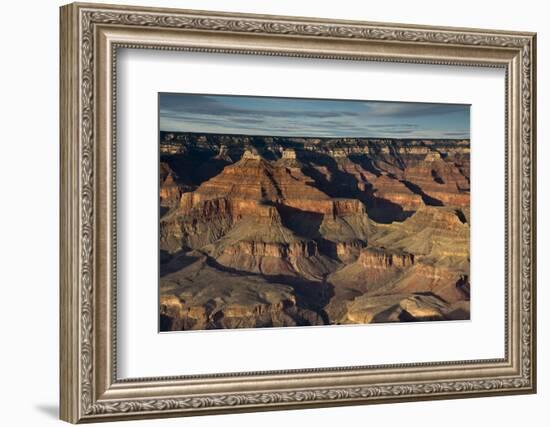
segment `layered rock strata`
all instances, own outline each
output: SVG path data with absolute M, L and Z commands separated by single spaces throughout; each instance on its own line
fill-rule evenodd
M 205 134 L 161 133 L 161 165 L 160 170 L 161 330 L 175 330 L 463 319 L 469 317 L 470 284 L 469 279 L 469 140 L 399 140 L 356 138 L 295 138 Z

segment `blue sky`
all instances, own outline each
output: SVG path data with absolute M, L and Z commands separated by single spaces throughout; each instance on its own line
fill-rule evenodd
M 470 106 L 461 104 L 415 103 L 395 102 L 334 100 L 266 97 L 230 96 L 160 93 L 159 98 L 160 130 L 165 131 L 282 136 L 339 137 L 431 138 L 470 138 Z

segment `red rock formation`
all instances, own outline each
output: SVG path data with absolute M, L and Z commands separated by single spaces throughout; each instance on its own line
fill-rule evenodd
M 361 291 L 363 293 L 380 287 L 397 278 L 407 269 L 413 266 L 415 258 L 413 254 L 402 252 L 393 252 L 385 250 L 381 248 L 368 247 L 362 249 L 357 259 L 329 276 L 327 280 L 336 286 L 337 290 L 354 289 Z
M 295 257 L 309 257 L 319 255 L 317 245 L 314 241 L 300 241 L 284 244 L 268 242 L 244 241 L 240 241 L 232 246 L 225 247 L 222 252 L 222 255 L 235 255 L 242 254 L 257 257 L 275 257 L 280 258 Z
M 312 179 L 301 172 L 299 168 L 290 168 L 281 163 L 270 163 L 256 154 L 246 151 L 240 161 L 227 167 L 218 175 L 202 184 L 193 192 L 184 193 L 180 200 L 178 209 L 166 222 L 195 218 L 199 222 L 211 221 L 215 218 L 224 218 L 224 221 L 233 225 L 246 218 L 253 217 L 258 222 L 274 220 L 281 222 L 279 210 L 286 208 L 302 212 L 322 215 L 325 219 L 325 225 L 329 230 L 337 226 L 329 221 L 337 222 L 340 217 L 356 216 L 360 220 L 350 221 L 353 223 L 362 222 L 361 228 L 366 226 L 367 217 L 364 205 L 360 200 L 342 198 L 334 199 L 316 188 Z M 365 239 L 365 233 L 361 232 L 361 238 Z M 293 160 L 293 156 L 288 155 L 287 159 Z
M 361 252 L 357 262 L 367 269 L 371 268 L 378 269 L 386 269 L 394 267 L 399 268 L 404 268 L 412 266 L 414 263 L 414 254 L 402 253 L 398 254 L 385 251 L 379 248 L 367 248 Z
M 432 203 L 438 205 L 437 201 L 441 202 L 441 205 L 464 207 L 469 205 L 470 198 L 469 194 L 470 186 L 469 181 L 457 166 L 453 163 L 442 160 L 439 154 L 429 153 L 423 161 L 404 170 L 404 180 L 414 184 L 421 192 L 426 194 L 429 198 L 434 199 Z
M 232 213 L 234 217 L 250 215 L 261 209 L 262 204 L 267 202 L 295 208 L 304 211 L 336 215 L 351 212 L 365 212 L 358 200 L 334 200 L 314 186 L 314 181 L 297 169 L 291 169 L 272 164 L 258 156 L 247 151 L 239 162 L 226 167 L 221 174 L 205 182 L 192 193 L 183 195 L 179 206 L 187 213 L 206 200 L 222 197 L 230 201 Z
M 175 174 L 171 168 L 165 163 L 161 162 L 160 167 L 160 206 L 171 208 L 178 205 L 179 200 L 181 196 L 182 190 L 180 186 L 176 183 Z
M 406 211 L 413 211 L 421 207 L 424 203 L 422 197 L 410 190 L 407 186 L 397 179 L 391 178 L 385 174 L 375 178 L 372 181 L 375 196 L 387 200 L 400 206 Z

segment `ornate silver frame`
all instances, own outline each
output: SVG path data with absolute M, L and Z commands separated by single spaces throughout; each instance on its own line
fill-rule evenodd
M 61 81 L 60 86 L 61 184 L 60 347 L 61 419 L 74 423 L 82 422 L 296 408 L 527 393 L 536 391 L 535 246 L 536 225 L 535 184 L 535 34 L 531 33 L 431 27 L 274 16 L 251 15 L 91 4 L 73 4 L 61 7 Z M 506 69 L 506 177 L 506 325 L 505 355 L 503 359 L 282 371 L 167 378 L 116 379 L 116 219 L 115 152 L 116 52 L 119 47 L 342 59 L 499 67 Z

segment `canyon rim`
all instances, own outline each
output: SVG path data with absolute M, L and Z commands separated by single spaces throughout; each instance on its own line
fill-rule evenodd
M 420 321 L 465 320 L 470 318 L 470 111 L 469 105 L 162 93 L 159 97 L 159 323 L 161 332 L 191 330 L 359 324 Z

